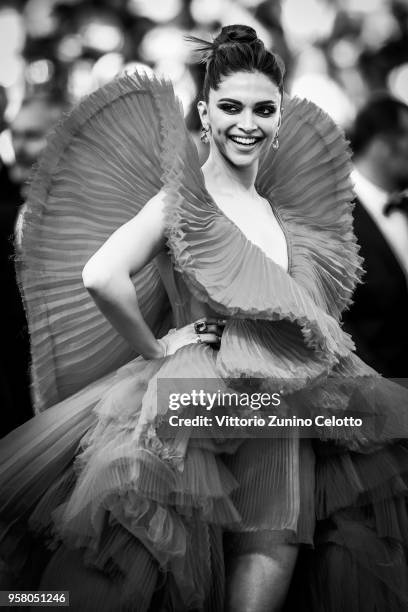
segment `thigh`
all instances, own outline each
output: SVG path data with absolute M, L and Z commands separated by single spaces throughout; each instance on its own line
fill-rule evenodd
M 254 552 L 250 552 L 229 558 L 226 570 L 227 579 L 226 590 L 226 612 L 272 612 L 280 610 L 284 605 L 296 562 L 298 551 L 298 547 L 294 545 L 282 544 L 275 544 L 269 547 L 268 554 Z

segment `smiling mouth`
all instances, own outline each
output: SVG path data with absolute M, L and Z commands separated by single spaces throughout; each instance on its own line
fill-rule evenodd
M 249 147 L 253 146 L 262 140 L 263 139 L 259 137 L 255 137 L 233 136 L 229 136 L 229 140 L 230 138 L 234 143 L 245 146 Z

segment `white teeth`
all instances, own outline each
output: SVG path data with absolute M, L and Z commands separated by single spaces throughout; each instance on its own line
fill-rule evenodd
M 252 145 L 256 143 L 257 141 L 257 139 L 256 138 L 244 137 L 234 136 L 229 137 L 235 142 L 246 145 Z

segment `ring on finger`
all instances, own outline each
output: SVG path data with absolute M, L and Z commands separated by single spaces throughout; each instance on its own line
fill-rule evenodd
M 200 336 L 197 333 L 195 342 L 198 344 L 204 343 L 203 342 Z
M 202 319 L 195 322 L 194 323 L 194 329 L 196 333 L 197 334 L 204 333 L 208 331 L 208 327 L 207 322 L 205 319 Z

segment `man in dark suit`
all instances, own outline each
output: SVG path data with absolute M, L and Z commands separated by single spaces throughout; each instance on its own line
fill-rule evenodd
M 352 143 L 355 167 L 353 177 L 357 199 L 354 214 L 354 229 L 361 248 L 360 254 L 364 259 L 365 274 L 354 295 L 354 303 L 343 317 L 345 330 L 351 334 L 356 344 L 357 353 L 363 360 L 385 376 L 392 378 L 408 378 L 408 200 L 400 193 L 408 188 L 408 106 L 386 94 L 369 101 L 357 115 L 352 133 Z

